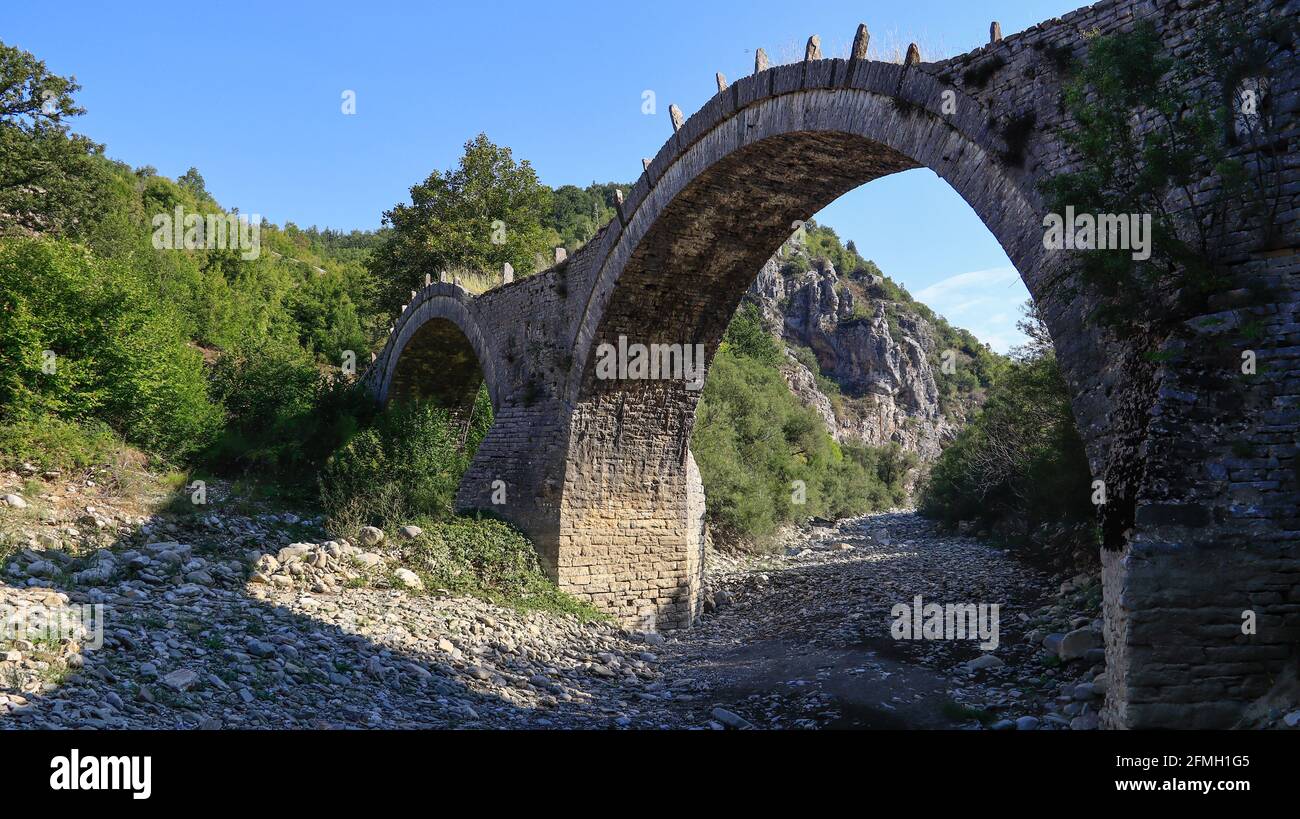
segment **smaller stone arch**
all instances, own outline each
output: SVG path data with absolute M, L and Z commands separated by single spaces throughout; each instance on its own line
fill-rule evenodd
M 373 397 L 382 404 L 400 396 L 432 399 L 453 411 L 471 406 L 480 384 L 485 382 L 494 410 L 500 410 L 503 398 L 495 353 L 486 333 L 481 330 L 473 297 L 457 284 L 434 283 L 419 291 L 400 316 L 383 350 L 379 353 L 364 377 Z

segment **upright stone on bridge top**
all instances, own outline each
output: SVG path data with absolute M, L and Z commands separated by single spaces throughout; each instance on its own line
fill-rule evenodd
M 424 283 L 426 287 L 432 284 L 432 279 L 431 274 L 426 272 L 424 279 Z
M 648 170 L 651 164 L 651 160 L 647 158 L 642 158 L 643 167 L 643 171 Z
M 768 69 L 770 65 L 768 57 L 766 53 L 761 47 L 756 50 L 755 61 L 755 73 L 759 73 Z
M 558 264 L 567 260 L 567 251 L 565 247 L 561 246 L 554 249 L 554 260 L 556 264 Z
M 509 262 L 503 264 L 503 283 L 512 283 L 514 276 L 514 271 L 512 266 Z
M 616 203 L 619 207 L 623 204 L 624 200 L 624 195 L 621 189 L 616 188 L 614 191 L 614 195 Z
M 908 47 L 903 65 L 910 66 L 919 64 L 921 60 L 919 49 L 916 43 L 911 43 Z
M 417 294 L 417 291 L 413 290 L 411 291 L 410 292 L 410 297 L 412 301 L 414 300 Z
M 809 61 L 822 59 L 822 54 L 819 35 L 812 35 L 807 41 L 804 60 Z
M 678 131 L 684 123 L 684 118 L 681 109 L 675 104 L 670 104 L 669 111 L 674 131 Z
M 859 24 L 856 32 L 851 51 L 851 59 L 858 60 L 863 60 L 867 59 L 868 48 L 870 36 L 866 24 Z
M 1002 38 L 1002 34 L 999 21 L 993 21 L 990 26 L 990 43 L 994 43 L 999 42 Z
M 727 81 L 724 75 L 720 72 L 715 72 L 715 78 L 718 92 L 724 91 L 727 87 Z
M 444 269 L 444 271 L 440 271 L 440 280 L 439 278 L 440 283 L 447 283 L 448 279 L 447 273 Z

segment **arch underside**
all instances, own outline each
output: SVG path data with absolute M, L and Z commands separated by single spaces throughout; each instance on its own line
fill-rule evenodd
M 393 371 L 386 397 L 388 401 L 427 401 L 458 415 L 470 410 L 484 378 L 476 352 L 463 332 L 451 320 L 433 317 L 420 326 L 408 340 Z
M 604 314 L 598 340 L 611 340 L 620 335 L 647 343 L 704 343 L 709 351 L 716 347 L 741 297 L 762 266 L 795 230 L 794 220 L 805 220 L 851 189 L 885 175 L 920 167 L 917 162 L 889 147 L 853 134 L 806 132 L 775 136 L 727 155 L 673 199 L 659 214 L 618 278 L 618 290 Z M 585 386 L 588 392 L 615 389 L 629 382 L 595 381 L 590 371 Z

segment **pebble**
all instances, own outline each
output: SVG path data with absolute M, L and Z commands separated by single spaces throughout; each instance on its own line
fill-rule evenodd
M 731 711 L 721 707 L 716 707 L 712 709 L 711 714 L 717 721 L 727 727 L 735 729 L 750 729 L 754 727 L 750 722 L 739 715 Z

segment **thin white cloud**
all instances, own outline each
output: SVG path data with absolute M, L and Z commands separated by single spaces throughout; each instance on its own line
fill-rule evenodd
M 946 318 L 953 324 L 967 329 L 998 352 L 1006 353 L 1012 347 L 1024 343 L 1027 339 L 1015 326 L 1021 315 L 1020 306 L 1030 297 L 1017 271 L 1011 266 L 957 274 L 935 283 L 913 294 L 915 298 Z

